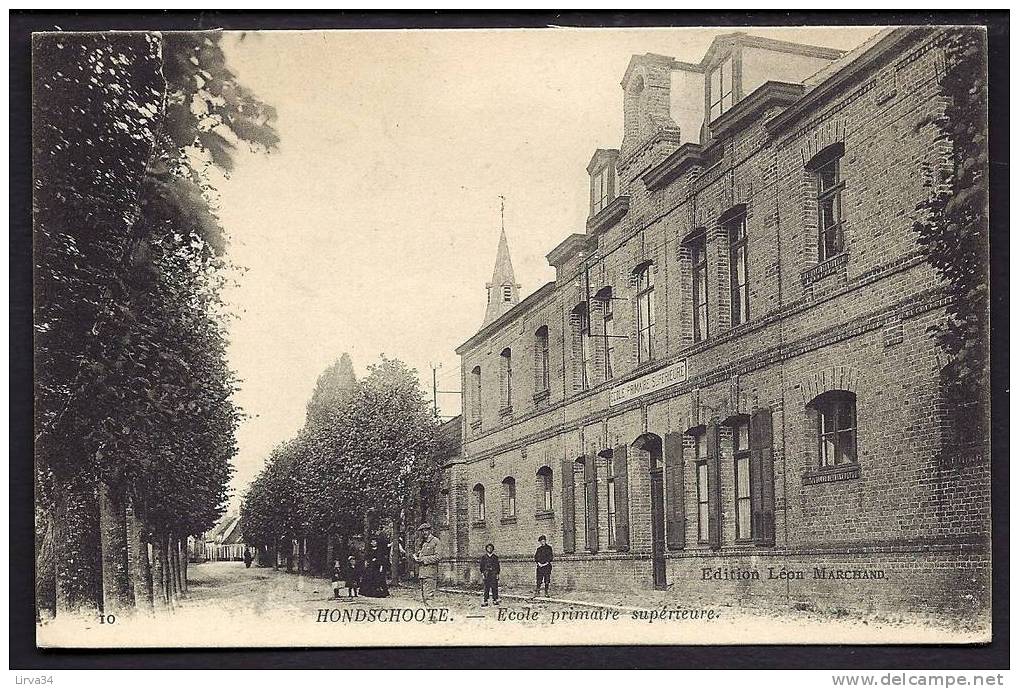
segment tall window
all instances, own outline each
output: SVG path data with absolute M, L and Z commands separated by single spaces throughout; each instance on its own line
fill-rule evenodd
M 512 406 L 512 354 L 510 348 L 506 348 L 501 353 L 502 391 L 502 405 L 504 408 Z
M 592 214 L 596 214 L 606 206 L 613 198 L 610 179 L 610 166 L 605 166 L 594 174 L 592 180 Z
M 709 88 L 710 110 L 709 121 L 713 120 L 731 108 L 733 104 L 733 82 L 732 57 L 726 57 L 717 67 L 710 72 L 709 79 Z
M 708 314 L 708 298 L 707 294 L 708 282 L 706 241 L 706 234 L 702 233 L 688 242 L 691 257 L 692 273 L 692 281 L 694 342 L 706 339 L 709 335 Z
M 614 547 L 616 543 L 616 506 L 615 499 L 614 478 L 610 471 L 606 482 L 607 488 L 606 500 L 607 510 L 608 536 L 608 543 L 609 547 Z
M 614 352 L 615 344 L 615 334 L 612 292 L 611 288 L 606 288 L 600 291 L 598 297 L 602 303 L 603 335 L 604 342 L 603 349 L 605 354 L 604 361 L 604 376 L 607 381 L 613 377 Z
M 821 162 L 814 167 L 816 182 L 818 218 L 818 261 L 824 261 L 841 252 L 843 248 L 841 193 L 844 186 L 841 180 L 839 167 L 842 148 L 838 147 L 829 155 L 822 158 Z
M 730 251 L 731 322 L 734 327 L 749 322 L 749 296 L 746 221 L 747 216 L 743 215 L 727 223 Z
M 548 390 L 550 385 L 549 372 L 550 355 L 549 350 L 549 335 L 547 326 L 542 326 L 535 332 L 535 349 L 536 355 L 535 359 L 536 367 L 535 375 L 538 392 Z
M 585 390 L 589 388 L 592 379 L 591 372 L 591 357 L 592 355 L 590 337 L 590 318 L 588 305 L 584 303 L 577 306 L 576 312 L 578 316 L 580 333 L 581 375 L 581 388 Z
M 482 402 L 482 379 L 480 366 L 476 366 L 471 372 L 471 385 L 472 395 L 471 414 L 473 422 L 480 422 L 481 418 Z
M 702 432 L 694 436 L 694 463 L 696 474 L 697 496 L 698 541 L 703 542 L 709 541 L 708 479 L 708 473 L 706 443 L 706 433 Z
M 741 420 L 732 427 L 733 440 L 736 510 L 736 540 L 749 540 L 752 536 L 751 480 L 750 471 L 749 423 L 745 420 Z
M 516 490 L 515 479 L 511 477 L 507 477 L 502 481 L 503 501 L 502 505 L 504 518 L 514 518 L 516 515 Z
M 508 302 L 512 300 L 512 285 L 502 285 L 502 299 L 504 302 Z
M 474 511 L 474 520 L 477 522 L 484 522 L 486 517 L 485 502 L 485 488 L 480 484 L 476 484 L 472 490 Z
M 440 507 L 443 518 L 443 523 L 448 524 L 446 525 L 452 524 L 452 505 L 449 492 L 446 488 L 440 491 Z
M 818 454 L 820 467 L 832 467 L 857 462 L 856 434 L 857 429 L 856 414 L 856 399 L 853 393 L 841 391 L 833 391 L 818 396 L 812 404 L 818 413 Z
M 637 319 L 638 341 L 638 362 L 650 361 L 655 353 L 653 347 L 655 328 L 654 276 L 651 265 L 646 265 L 637 272 Z
M 547 512 L 553 511 L 552 480 L 552 469 L 546 465 L 537 470 L 536 478 L 539 494 L 539 499 L 538 506 L 540 511 Z

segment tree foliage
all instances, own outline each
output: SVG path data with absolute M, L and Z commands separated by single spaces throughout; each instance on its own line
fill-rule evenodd
M 381 358 L 360 381 L 355 379 L 349 356 L 345 355 L 321 374 L 308 407 L 307 423 L 296 438 L 277 447 L 247 492 L 242 509 L 246 538 L 267 545 L 314 534 L 352 535 L 362 533 L 368 516 L 399 520 L 401 514 L 415 501 L 421 481 L 432 482 L 437 470 L 433 456 L 435 422 L 415 371 L 396 359 Z
M 88 493 L 102 483 L 130 503 L 152 533 L 197 534 L 212 526 L 223 511 L 240 413 L 230 400 L 236 383 L 226 361 L 225 311 L 220 294 L 231 268 L 224 258 L 225 234 L 217 218 L 208 173 L 213 165 L 229 171 L 233 152 L 240 144 L 271 152 L 279 142 L 271 124 L 275 113 L 241 86 L 226 66 L 218 33 L 41 34 L 33 41 L 34 85 L 33 147 L 35 232 L 36 440 L 41 533 L 53 512 L 53 504 L 68 485 Z
M 987 169 L 988 165 L 986 51 L 983 32 L 959 27 L 945 33 L 945 72 L 940 86 L 947 103 L 943 113 L 934 123 L 937 129 L 936 144 L 948 151 L 945 162 L 933 184 L 930 196 L 918 205 L 918 217 L 914 225 L 919 243 L 931 263 L 948 284 L 952 298 L 947 308 L 947 319 L 935 328 L 935 336 L 948 357 L 942 372 L 943 385 L 949 405 L 963 404 L 985 398 L 988 380 L 988 190 Z

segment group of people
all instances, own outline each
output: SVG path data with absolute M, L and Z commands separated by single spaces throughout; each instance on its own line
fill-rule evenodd
M 490 595 L 495 606 L 500 605 L 499 592 L 499 579 L 501 568 L 499 558 L 495 551 L 495 545 L 490 543 L 485 546 L 485 553 L 480 557 L 479 567 L 484 585 L 482 606 L 487 606 Z M 536 580 L 534 598 L 538 597 L 543 587 L 545 596 L 548 597 L 552 569 L 553 551 L 545 536 L 541 535 L 538 539 L 538 546 L 535 552 L 534 560 L 536 567 Z
M 334 561 L 331 579 L 335 598 L 340 598 L 340 590 L 344 585 L 347 590 L 347 597 L 351 599 L 361 596 L 372 597 L 389 597 L 387 578 L 391 568 L 389 544 L 377 538 L 372 538 L 366 551 L 364 558 L 360 560 L 354 555 L 349 556 L 345 565 L 338 560 Z M 411 557 L 418 565 L 418 575 L 423 602 L 428 605 L 437 592 L 438 564 L 442 558 L 440 550 L 442 544 L 431 532 L 431 524 L 423 523 L 418 528 L 418 541 L 416 550 Z M 398 542 L 397 546 L 401 555 L 406 552 Z
M 346 586 L 348 598 L 355 598 L 360 596 L 380 598 L 389 596 L 387 579 L 391 568 L 391 562 L 388 543 L 378 538 L 371 538 L 363 558 L 359 558 L 355 555 L 350 555 L 345 564 L 338 560 L 334 561 L 331 580 L 335 598 L 340 598 L 340 588 Z

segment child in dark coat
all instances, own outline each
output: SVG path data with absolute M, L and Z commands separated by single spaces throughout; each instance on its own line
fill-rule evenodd
M 361 569 L 355 556 L 349 556 L 345 576 L 345 581 L 348 592 L 348 598 L 358 597 L 358 590 L 360 585 L 361 575 Z
M 500 606 L 498 583 L 500 571 L 500 564 L 498 556 L 494 552 L 495 548 L 493 543 L 488 543 L 485 548 L 486 553 L 481 556 L 479 566 L 484 582 L 484 597 L 482 605 L 487 607 L 490 592 L 493 599 L 493 605 Z
M 335 560 L 331 575 L 331 583 L 334 593 L 334 598 L 339 598 L 340 583 L 343 579 L 343 574 L 339 560 Z

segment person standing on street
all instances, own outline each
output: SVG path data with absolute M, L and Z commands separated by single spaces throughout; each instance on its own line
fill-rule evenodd
M 539 546 L 536 550 L 534 558 L 536 565 L 536 582 L 535 597 L 538 597 L 543 583 L 545 595 L 547 598 L 549 594 L 549 587 L 552 568 L 553 552 L 551 546 L 547 545 L 547 538 L 542 534 L 538 539 Z
M 487 606 L 490 592 L 495 606 L 500 606 L 498 582 L 500 571 L 500 564 L 498 556 L 494 553 L 495 549 L 494 544 L 490 543 L 485 546 L 485 553 L 481 556 L 479 564 L 484 583 L 484 596 L 482 606 Z
M 243 557 L 244 562 L 246 568 L 250 568 L 253 560 L 252 554 L 249 548 L 245 546 Z
M 418 574 L 421 586 L 422 599 L 425 605 L 429 605 L 437 590 L 438 564 L 442 560 L 440 540 L 431 533 L 431 525 L 423 522 L 418 528 L 418 533 L 421 538 L 417 551 L 412 557 L 419 567 Z

